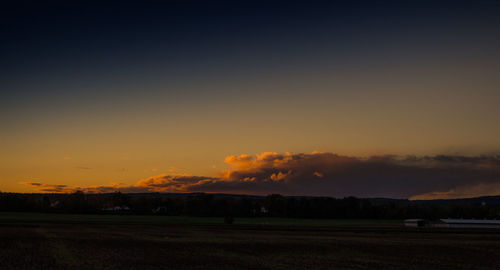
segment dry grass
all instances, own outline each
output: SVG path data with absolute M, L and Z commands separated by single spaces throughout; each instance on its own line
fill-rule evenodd
M 326 226 L 244 225 L 204 224 L 125 224 L 118 222 L 82 223 L 48 222 L 0 222 L 0 269 L 7 269 L 281 269 L 486 269 L 497 269 L 500 264 L 500 231 L 456 230 L 413 230 L 400 227 L 355 226 Z

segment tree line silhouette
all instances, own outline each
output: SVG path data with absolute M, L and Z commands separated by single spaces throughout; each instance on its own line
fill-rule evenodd
M 428 219 L 451 218 L 458 218 L 493 219 L 500 218 L 500 203 L 486 203 L 480 199 L 472 200 L 427 201 L 415 202 L 405 200 L 383 199 L 363 199 L 352 197 L 347 197 L 342 199 L 327 197 L 304 197 L 284 196 L 276 194 L 261 197 L 257 196 L 200 194 L 175 195 L 157 194 L 125 194 L 121 193 L 97 194 L 85 194 L 81 191 L 70 194 L 32 194 L 0 193 L 0 211 L 63 213 L 96 214 L 128 214 L 215 217 L 276 217 L 299 218 L 344 218 L 389 219 L 424 218 Z

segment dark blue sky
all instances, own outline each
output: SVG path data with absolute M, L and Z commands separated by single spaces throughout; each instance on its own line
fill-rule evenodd
M 312 50 L 317 53 L 316 57 L 330 57 L 337 52 L 326 49 L 337 46 L 340 54 L 352 54 L 369 50 L 374 46 L 377 53 L 390 55 L 381 45 L 392 42 L 400 44 L 406 42 L 422 47 L 442 41 L 444 50 L 453 41 L 468 44 L 477 36 L 484 42 L 498 43 L 499 16 L 499 4 L 494 1 L 444 1 L 332 1 L 328 3 L 304 1 L 198 1 L 165 1 L 78 1 L 15 1 L 16 5 L 2 4 L 1 28 L 2 42 L 1 48 L 2 78 L 24 77 L 28 74 L 32 76 L 47 76 L 46 72 L 58 72 L 62 75 L 91 72 L 138 72 L 166 67 L 174 70 L 201 65 L 224 69 L 227 62 L 238 61 L 251 67 L 273 64 L 268 58 L 278 54 L 278 62 L 290 57 L 294 59 L 309 58 Z

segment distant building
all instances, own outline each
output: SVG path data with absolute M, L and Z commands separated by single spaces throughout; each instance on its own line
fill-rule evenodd
M 405 226 L 408 227 L 423 227 L 427 225 L 429 223 L 426 220 L 422 219 L 406 219 L 404 222 Z
M 448 225 L 447 226 L 447 227 L 454 228 L 499 228 L 500 230 L 500 220 L 486 220 L 466 219 L 441 219 L 440 221 Z
M 430 221 L 423 219 L 405 219 L 404 223 L 406 227 L 422 227 L 445 228 L 496 228 L 500 229 L 500 220 L 487 220 L 465 219 L 442 219 L 435 221 Z

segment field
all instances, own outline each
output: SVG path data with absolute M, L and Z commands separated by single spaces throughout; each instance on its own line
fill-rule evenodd
M 402 227 L 402 221 L 394 220 L 385 221 L 371 220 L 304 220 L 263 218 L 247 219 L 235 219 L 235 224 L 225 225 L 222 218 L 201 218 L 146 216 L 78 215 L 0 213 L 0 269 L 375 269 L 497 269 L 500 264 L 500 230 L 465 230 L 426 228 L 414 229 Z

